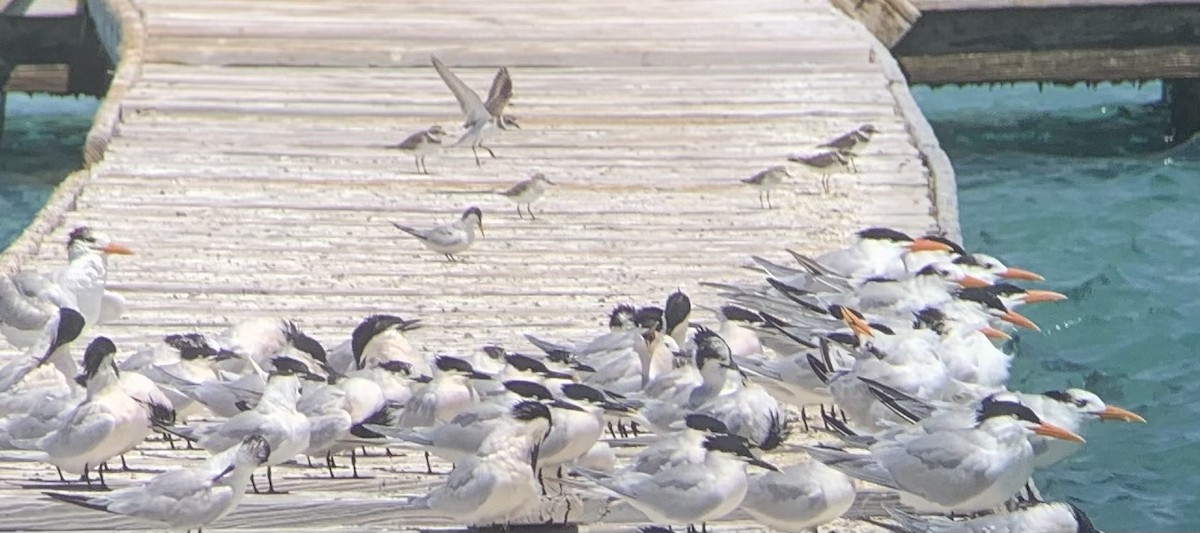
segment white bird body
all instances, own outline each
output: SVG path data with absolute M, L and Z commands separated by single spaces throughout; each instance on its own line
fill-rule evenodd
M 954 520 L 949 518 L 934 516 L 923 517 L 886 507 L 888 512 L 904 531 L 915 533 L 1098 533 L 1088 517 L 1079 509 L 1069 503 L 1040 503 L 1010 512 L 1000 512 L 966 520 Z
M 194 428 L 175 428 L 187 437 L 194 438 L 201 447 L 214 452 L 222 451 L 236 445 L 247 436 L 254 434 L 262 436 L 272 448 L 266 465 L 277 465 L 291 459 L 309 447 L 311 425 L 307 417 L 296 409 L 300 394 L 300 379 L 293 375 L 274 375 L 268 382 L 260 400 L 253 409 L 239 413 L 223 422 Z
M 809 461 L 784 468 L 777 472 L 768 472 L 751 476 L 746 496 L 741 506 L 754 520 L 777 531 L 801 533 L 841 517 L 851 508 L 856 496 L 854 485 L 849 477 L 816 461 Z
M 449 260 L 454 261 L 454 256 L 469 249 L 476 239 L 475 232 L 477 228 L 482 231 L 482 215 L 480 209 L 472 207 L 465 212 L 459 220 L 427 229 L 418 229 L 394 223 L 393 226 L 416 238 L 428 249 L 446 256 Z

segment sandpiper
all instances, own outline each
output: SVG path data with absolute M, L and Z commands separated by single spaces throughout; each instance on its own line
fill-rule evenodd
M 763 199 L 765 193 L 766 203 L 766 209 L 771 209 L 770 198 L 770 191 L 782 183 L 784 177 L 790 177 L 790 175 L 784 166 L 778 165 L 766 169 L 759 172 L 748 178 L 742 179 L 741 182 L 747 184 L 757 186 L 759 193 L 760 207 L 763 207 Z
M 442 136 L 447 134 L 440 125 L 434 125 L 429 128 L 413 133 L 397 144 L 388 147 L 412 153 L 414 157 L 418 172 L 428 174 L 427 167 L 424 162 L 425 156 L 441 147 L 442 143 Z
M 800 163 L 817 170 L 822 176 L 822 186 L 826 194 L 830 192 L 829 178 L 832 173 L 840 170 L 844 172 L 849 170 L 852 161 L 847 154 L 835 149 L 827 149 L 819 151 L 795 154 L 788 157 L 789 161 Z
M 542 197 L 546 189 L 546 185 L 557 185 L 551 181 L 542 173 L 536 173 L 531 177 L 516 184 L 506 190 L 497 193 L 508 198 L 517 204 L 517 210 L 519 217 L 523 219 L 523 215 L 520 208 L 522 204 L 526 204 L 526 209 L 530 215 L 532 220 L 537 220 L 531 209 L 531 205 Z
M 504 129 L 508 126 L 520 128 L 514 117 L 503 115 L 502 111 L 512 96 L 512 84 L 506 68 L 499 69 L 489 92 L 489 98 L 486 104 L 442 62 L 435 56 L 431 56 L 431 61 L 435 69 L 459 102 L 461 109 L 465 116 L 464 126 L 467 130 L 454 145 L 458 145 L 469 142 L 478 166 L 482 166 L 477 153 L 477 148 L 483 148 L 495 159 L 494 151 L 482 144 L 486 136 L 495 128 Z
M 851 169 L 857 172 L 856 166 L 853 160 L 858 154 L 857 150 L 862 146 L 870 142 L 871 138 L 879 130 L 873 125 L 868 123 L 860 125 L 854 129 L 840 135 L 822 144 L 818 145 L 818 148 L 832 148 L 843 154 L 849 160 Z
M 460 219 L 452 223 L 441 225 L 428 229 L 416 229 L 393 222 L 393 226 L 415 237 L 431 250 L 443 254 L 450 262 L 457 262 L 455 255 L 468 249 L 473 243 L 475 239 L 475 228 L 479 229 L 481 235 L 484 234 L 482 222 L 482 211 L 477 207 L 471 207 L 464 211 Z

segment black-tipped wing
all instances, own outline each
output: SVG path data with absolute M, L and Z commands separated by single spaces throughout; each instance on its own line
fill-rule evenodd
M 501 116 L 505 107 L 511 99 L 513 94 L 513 87 L 510 75 L 506 67 L 502 67 L 498 70 L 489 90 L 488 98 L 484 106 L 491 115 L 497 117 Z
M 459 102 L 462 111 L 466 117 L 466 124 L 474 123 L 480 120 L 489 120 L 491 115 L 478 95 L 468 87 L 443 63 L 435 56 L 431 56 L 431 61 L 435 69 Z

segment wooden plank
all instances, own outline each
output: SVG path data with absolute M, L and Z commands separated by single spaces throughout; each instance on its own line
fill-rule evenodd
M 68 83 L 69 70 L 67 65 L 63 64 L 35 65 L 27 64 L 23 65 L 16 65 L 3 89 L 10 92 L 44 93 L 64 95 L 69 94 Z

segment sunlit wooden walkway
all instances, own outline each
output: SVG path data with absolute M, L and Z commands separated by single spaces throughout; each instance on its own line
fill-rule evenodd
M 719 306 L 699 280 L 749 281 L 757 275 L 741 266 L 751 253 L 780 257 L 785 246 L 812 252 L 840 245 L 859 227 L 884 224 L 915 233 L 939 229 L 957 232 L 949 167 L 933 178 L 925 161 L 945 162 L 892 61 L 868 32 L 822 0 L 605 1 L 539 2 L 478 0 L 473 1 L 143 0 L 136 2 L 144 29 L 140 73 L 116 103 L 120 120 L 102 158 L 77 185 L 82 192 L 59 226 L 48 209 L 44 245 L 25 258 L 38 238 L 31 234 L 4 264 L 46 269 L 65 261 L 62 243 L 71 226 L 89 224 L 130 245 L 139 255 L 112 260 L 110 284 L 130 301 L 127 318 L 100 331 L 125 349 L 181 329 L 212 331 L 242 319 L 267 314 L 289 317 L 327 345 L 341 341 L 358 320 L 375 311 L 422 318 L 428 326 L 412 336 L 428 352 L 467 351 L 489 342 L 524 348 L 523 332 L 557 339 L 595 331 L 616 302 L 656 303 L 680 287 L 699 305 Z M 517 92 L 510 109 L 523 126 L 490 142 L 498 156 L 478 166 L 465 146 L 427 158 L 432 175 L 416 174 L 412 158 L 383 147 L 436 122 L 456 134 L 461 120 L 456 102 L 428 62 L 437 54 L 477 91 L 485 92 L 497 67 L 509 66 Z M 794 179 L 772 196 L 777 210 L 759 210 L 757 194 L 738 180 L 866 121 L 882 130 L 859 160 L 860 174 L 835 176 L 832 194 L 821 193 L 818 177 L 793 165 Z M 390 226 L 391 220 L 419 227 L 452 220 L 469 204 L 483 208 L 486 236 L 453 265 Z M 508 186 L 537 170 L 559 183 L 537 207 L 538 221 L 519 220 L 511 202 L 490 192 Z

